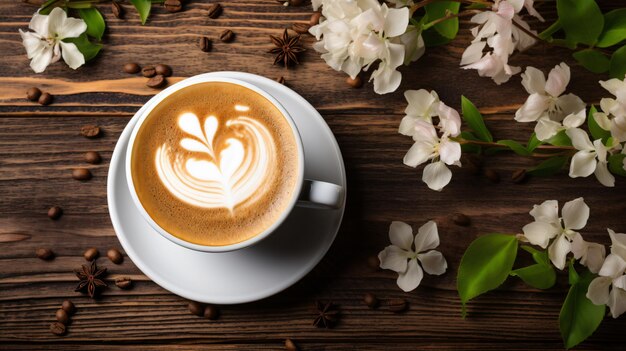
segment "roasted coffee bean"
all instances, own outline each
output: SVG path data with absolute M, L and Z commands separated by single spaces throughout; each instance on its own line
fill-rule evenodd
M 70 301 L 68 300 L 64 300 L 66 301 L 63 301 L 61 308 L 65 311 L 70 315 L 72 315 L 76 312 L 76 308 L 74 304 Z
M 73 169 L 72 174 L 73 179 L 82 181 L 86 181 L 92 179 L 92 175 L 88 168 L 77 168 Z
M 120 251 L 114 248 L 112 248 L 107 251 L 107 256 L 111 262 L 112 262 L 115 264 L 121 264 L 123 261 L 123 256 Z
M 235 34 L 229 29 L 225 29 L 220 35 L 220 40 L 223 42 L 228 43 L 233 41 L 235 36 Z
M 314 12 L 311 17 L 309 23 L 310 26 L 314 26 L 318 24 L 319 24 L 320 19 L 321 17 L 321 13 L 319 12 Z
M 376 270 L 379 268 L 380 262 L 379 258 L 375 255 L 370 255 L 372 256 L 368 256 L 367 261 L 368 266 L 373 269 Z
M 130 277 L 120 277 L 122 278 L 117 278 L 115 281 L 115 285 L 119 288 L 125 290 L 132 288 L 133 282 Z
M 212 4 L 211 4 L 208 10 L 207 16 L 212 19 L 214 19 L 218 18 L 221 14 L 223 10 L 222 5 L 218 3 L 214 3 Z
M 485 171 L 484 169 L 483 175 L 493 183 L 499 183 L 500 181 L 500 175 L 495 170 L 491 169 L 486 169 Z
M 173 13 L 178 12 L 182 10 L 182 2 L 179 0 L 165 0 L 164 5 L 165 8 L 168 12 Z
M 94 247 L 90 248 L 88 248 L 84 253 L 83 255 L 85 259 L 85 260 L 90 261 L 97 259 L 99 256 L 99 251 Z
M 57 206 L 52 206 L 54 207 L 50 207 L 47 214 L 50 219 L 55 220 L 60 218 L 63 212 L 61 208 Z
M 167 81 L 163 75 L 158 74 L 148 80 L 146 84 L 149 88 L 157 89 L 162 87 L 166 85 Z
M 99 136 L 101 132 L 100 128 L 98 126 L 94 125 L 88 125 L 81 127 L 81 135 L 88 138 L 95 138 Z
M 168 77 L 172 75 L 172 70 L 170 66 L 163 64 L 157 64 L 155 67 L 156 74 L 161 75 L 165 77 Z
M 50 331 L 54 334 L 60 336 L 65 334 L 66 332 L 66 328 L 64 324 L 57 322 L 55 322 L 50 325 Z
M 522 184 L 523 183 L 527 180 L 528 176 L 525 169 L 518 169 L 512 173 L 511 179 L 514 183 L 518 184 Z
M 346 82 L 350 87 L 355 88 L 359 88 L 363 86 L 363 81 L 361 77 L 357 75 L 353 80 L 350 76 L 346 78 Z
M 204 309 L 203 314 L 204 318 L 206 318 L 210 320 L 216 320 L 219 316 L 219 310 L 213 305 L 206 305 Z
M 122 18 L 124 14 L 124 8 L 116 1 L 112 1 L 111 9 L 114 16 L 119 19 L 120 18 Z
M 457 213 L 452 216 L 452 220 L 456 225 L 463 226 L 469 226 L 471 223 L 471 219 L 466 215 L 461 213 Z
M 99 153 L 94 151 L 88 151 L 85 155 L 85 160 L 87 163 L 94 164 L 98 164 L 102 161 L 101 157 Z
M 149 78 L 153 77 L 157 74 L 156 71 L 155 67 L 151 65 L 143 67 L 141 71 L 143 76 L 147 78 Z
M 204 312 L 204 305 L 198 302 L 192 301 L 190 301 L 188 305 L 188 308 L 191 313 L 197 316 L 203 316 Z
M 299 34 L 307 34 L 310 27 L 310 25 L 301 23 L 294 23 L 293 25 L 292 23 L 291 29 L 295 32 Z
M 31 101 L 38 101 L 42 93 L 40 89 L 36 87 L 32 87 L 27 90 L 27 99 Z
M 69 322 L 69 316 L 67 312 L 63 309 L 61 308 L 56 311 L 56 317 L 57 321 L 65 325 L 67 325 Z
M 52 103 L 53 101 L 53 96 L 50 94 L 46 92 L 44 93 L 42 93 L 38 100 L 38 103 L 42 105 L 48 105 Z
M 141 67 L 136 63 L 126 63 L 123 68 L 124 72 L 128 73 L 129 74 L 135 74 L 141 71 Z
M 288 351 L 297 351 L 299 350 L 296 344 L 290 339 L 286 339 L 285 342 L 285 349 Z
M 198 41 L 198 46 L 202 52 L 207 52 L 211 51 L 212 47 L 212 41 L 207 37 L 200 37 Z
M 275 80 L 279 83 L 284 85 L 285 83 L 285 78 L 281 76 L 282 77 L 280 77 Z
M 404 311 L 408 308 L 408 303 L 405 299 L 399 298 L 393 298 L 388 301 L 388 306 L 389 310 L 395 313 L 405 312 Z
M 48 260 L 52 260 L 55 256 L 52 250 L 47 248 L 39 248 L 35 250 L 36 257 L 38 257 L 40 259 L 48 261 Z
M 366 293 L 364 296 L 363 301 L 368 307 L 373 309 L 374 308 L 378 307 L 379 303 L 379 301 L 377 297 L 371 293 Z

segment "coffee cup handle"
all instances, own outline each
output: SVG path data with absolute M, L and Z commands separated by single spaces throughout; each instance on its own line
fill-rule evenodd
M 298 206 L 323 209 L 337 209 L 343 207 L 344 195 L 344 191 L 343 187 L 332 183 L 314 180 L 305 179 L 302 188 L 298 202 Z

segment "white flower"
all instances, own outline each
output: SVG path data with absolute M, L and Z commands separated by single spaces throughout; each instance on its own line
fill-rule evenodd
M 392 270 L 398 273 L 397 284 L 403 291 L 408 292 L 413 290 L 418 287 L 423 277 L 423 270 L 432 275 L 442 275 L 447 269 L 447 263 L 440 251 L 432 250 L 439 246 L 439 237 L 435 221 L 430 221 L 419 228 L 418 232 L 414 237 L 412 233 L 412 228 L 404 222 L 395 221 L 390 224 L 389 237 L 392 245 L 388 246 L 379 253 L 380 268 Z
M 535 129 L 538 139 L 544 141 L 555 135 L 560 130 L 561 124 L 565 117 L 573 114 L 574 116 L 565 128 L 570 128 L 580 126 L 584 120 L 585 103 L 577 96 L 571 93 L 562 96 L 570 80 L 570 69 L 567 64 L 562 63 L 553 68 L 550 72 L 547 81 L 542 71 L 532 67 L 527 67 L 525 72 L 522 76 L 522 84 L 526 90 L 530 95 L 520 109 L 516 110 L 515 119 L 519 122 L 530 122 L 537 121 L 538 124 Z
M 437 116 L 438 112 L 439 100 L 437 93 L 434 91 L 429 92 L 423 88 L 419 90 L 407 90 L 404 94 L 408 104 L 405 110 L 405 116 L 400 123 L 399 132 L 401 134 L 409 136 L 413 136 L 415 129 L 415 122 L 422 120 L 430 123 L 433 116 Z
M 571 244 L 571 251 L 576 259 L 583 265 L 587 267 L 593 273 L 598 273 L 603 263 L 606 254 L 604 245 L 585 241 L 580 234 L 576 233 L 573 237 Z
M 546 141 L 553 137 L 561 131 L 579 127 L 585 122 L 586 118 L 586 112 L 584 108 L 578 112 L 574 114 L 569 114 L 564 118 L 562 123 L 552 120 L 548 118 L 540 118 L 535 126 L 534 130 L 538 140 L 542 141 Z
M 38 12 L 34 14 L 29 24 L 29 28 L 35 32 L 24 32 L 20 29 L 19 31 L 28 57 L 31 61 L 30 65 L 34 72 L 39 73 L 43 72 L 50 63 L 57 62 L 61 57 L 71 68 L 76 69 L 85 63 L 84 55 L 78 50 L 75 44 L 62 41 L 67 38 L 74 38 L 79 36 L 86 31 L 87 27 L 86 23 L 81 19 L 67 17 L 67 14 L 60 8 L 54 8 L 49 15 L 40 15 Z
M 609 149 L 603 144 L 601 139 L 596 140 L 592 143 L 587 133 L 583 130 L 579 128 L 566 129 L 566 133 L 572 141 L 572 145 L 579 151 L 573 156 L 570 165 L 569 176 L 573 178 L 580 177 L 586 177 L 594 173 L 599 182 L 604 186 L 611 187 L 615 186 L 615 177 L 609 172 L 608 167 L 607 156 Z
M 599 81 L 600 85 L 612 94 L 616 96 L 616 99 L 608 98 L 601 99 L 600 106 L 603 112 L 598 112 L 594 114 L 594 117 L 601 128 L 610 131 L 613 138 L 620 142 L 626 141 L 626 82 L 618 79 L 611 79 L 607 81 Z
M 623 274 L 626 272 L 626 234 L 616 233 L 612 230 L 608 229 L 612 241 L 611 254 L 607 256 L 598 273 L 599 277 L 595 278 L 590 284 L 586 295 L 588 299 L 597 305 L 607 305 L 610 309 L 613 318 L 617 318 L 626 311 L 626 275 Z
M 574 231 L 579 230 L 585 226 L 589 217 L 589 208 L 585 203 L 583 198 L 578 198 L 568 202 L 563 206 L 562 213 L 562 220 L 558 215 L 558 202 L 555 200 L 549 200 L 544 202 L 540 205 L 535 205 L 530 214 L 534 217 L 535 221 L 524 226 L 523 228 L 524 236 L 530 243 L 544 248 L 548 247 L 548 254 L 554 266 L 561 270 L 565 267 L 567 253 L 568 254 L 571 250 L 572 245 L 570 241 L 580 234 Z M 582 255 L 581 251 L 577 246 L 577 251 Z M 553 238 L 552 244 L 548 245 Z

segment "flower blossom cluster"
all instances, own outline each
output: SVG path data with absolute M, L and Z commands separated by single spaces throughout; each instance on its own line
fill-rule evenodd
M 396 69 L 402 64 L 417 60 L 424 53 L 424 43 L 421 37 L 421 31 L 409 24 L 410 13 L 408 7 L 398 8 L 390 8 L 385 4 L 381 4 L 376 0 L 312 0 L 314 10 L 322 9 L 320 23 L 310 28 L 309 32 L 318 40 L 312 47 L 317 51 L 322 53 L 321 57 L 333 69 L 344 72 L 354 79 L 363 70 L 368 71 L 374 64 L 378 65 L 369 78 L 373 80 L 375 93 L 386 94 L 394 91 L 399 87 L 401 80 L 401 73 Z

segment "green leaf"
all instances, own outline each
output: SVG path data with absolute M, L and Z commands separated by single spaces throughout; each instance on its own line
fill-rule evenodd
M 600 9 L 594 0 L 557 0 L 557 12 L 559 19 L 561 25 L 566 34 L 566 38 L 572 41 L 591 45 L 595 44 L 603 29 L 604 23 L 604 17 Z
M 626 44 L 615 51 L 612 55 L 610 65 L 609 73 L 612 78 L 624 79 L 626 72 Z
M 432 21 L 442 18 L 450 14 L 457 14 L 459 10 L 460 2 L 444 1 L 427 4 L 424 8 L 429 20 Z M 436 24 L 434 26 L 435 30 L 442 36 L 449 39 L 453 39 L 456 37 L 459 27 L 459 22 L 457 17 L 455 17 Z
M 85 9 L 80 9 L 79 12 L 80 17 L 84 20 L 87 25 L 86 33 L 90 36 L 95 38 L 99 41 L 101 41 L 103 35 L 106 27 L 105 22 L 103 17 L 97 8 L 89 8 Z
M 573 56 L 576 60 L 581 65 L 588 70 L 594 73 L 603 73 L 608 71 L 610 66 L 610 59 L 604 54 L 599 51 L 592 49 L 585 49 L 573 53 Z
M 626 7 L 621 9 L 617 9 L 609 12 L 604 15 L 604 28 L 597 42 L 596 46 L 603 48 L 612 46 L 626 39 Z
M 593 104 L 589 110 L 587 121 L 589 130 L 594 140 L 601 139 L 605 143 L 611 135 L 609 131 L 607 131 L 600 127 L 595 119 L 594 114 L 598 111 Z
M 493 142 L 493 138 L 491 134 L 487 128 L 484 122 L 483 117 L 473 103 L 468 99 L 464 96 L 462 96 L 462 110 L 463 118 L 469 125 L 480 140 L 489 142 Z
M 526 245 L 522 245 L 521 248 L 525 251 L 529 252 L 532 255 L 533 259 L 536 263 L 545 264 L 550 264 L 550 260 L 547 251 L 540 251 L 530 246 Z
M 465 306 L 468 301 L 486 292 L 494 289 L 501 285 L 506 279 L 510 273 L 517 254 L 518 246 L 517 239 L 514 235 L 496 234 L 489 234 L 480 237 L 472 242 L 464 253 L 459 266 L 457 278 L 457 288 L 463 307 L 463 315 L 465 315 Z
M 140 16 L 142 25 L 146 23 L 146 21 L 150 14 L 152 4 L 150 0 L 130 0 L 131 2 L 137 10 Z
M 461 148 L 463 152 L 480 154 L 482 152 L 482 148 L 480 145 L 464 143 L 465 144 L 461 144 Z M 459 136 L 463 139 L 466 140 L 471 140 L 478 141 L 479 139 L 472 133 L 468 131 L 462 131 Z
M 74 38 L 67 38 L 63 40 L 64 42 L 73 43 L 77 46 L 78 50 L 84 55 L 85 61 L 89 61 L 97 56 L 102 47 L 102 44 L 94 44 L 90 42 L 86 34 L 84 32 L 80 37 Z
M 527 173 L 528 174 L 536 176 L 549 176 L 557 173 L 564 167 L 567 162 L 568 158 L 564 156 L 557 156 L 548 159 L 544 161 L 538 165 L 528 170 Z
M 533 132 L 528 142 L 526 147 L 529 152 L 531 153 L 539 146 L 543 144 L 543 142 L 538 139 L 536 135 L 537 134 Z
M 556 279 L 556 272 L 550 262 L 547 251 L 539 251 L 529 246 L 523 245 L 522 248 L 523 249 L 531 254 L 536 264 L 514 270 L 509 274 L 512 276 L 517 276 L 523 280 L 527 284 L 538 289 L 547 289 L 555 285 Z
M 604 317 L 606 308 L 605 305 L 594 305 L 586 296 L 589 284 L 595 276 L 586 269 L 580 276 L 576 272 L 571 261 L 569 267 L 571 285 L 569 291 L 561 309 L 559 319 L 559 324 L 562 337 L 566 348 L 569 349 L 577 345 L 593 334 L 593 333 L 600 325 Z
M 571 140 L 564 130 L 560 130 L 556 135 L 551 138 L 547 140 L 547 143 L 555 146 L 572 146 Z
M 496 144 L 504 145 L 506 146 L 517 154 L 523 156 L 529 156 L 531 153 L 522 145 L 518 142 L 513 140 L 499 140 Z
M 434 47 L 444 45 L 449 43 L 452 39 L 447 38 L 439 34 L 434 28 L 430 28 L 430 29 L 422 31 L 422 37 L 424 41 L 426 47 Z
M 611 173 L 622 176 L 626 176 L 626 171 L 624 168 L 624 158 L 626 158 L 626 154 L 616 154 L 608 156 L 609 169 Z
M 557 19 L 555 22 L 542 32 L 538 34 L 538 37 L 544 40 L 548 40 L 553 34 L 562 29 L 561 22 Z

